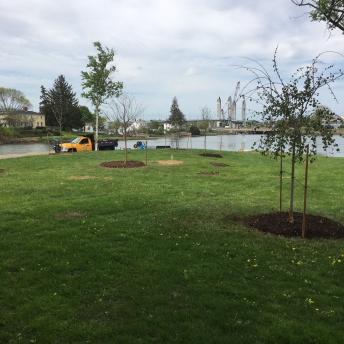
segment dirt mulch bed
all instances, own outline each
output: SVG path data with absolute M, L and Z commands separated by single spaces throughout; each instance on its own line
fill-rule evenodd
M 219 167 L 229 167 L 230 165 L 223 163 L 212 162 L 210 163 L 212 166 Z
M 202 153 L 198 155 L 205 157 L 218 158 L 223 158 L 223 155 L 216 153 Z
M 249 217 L 243 220 L 244 223 L 250 227 L 257 229 L 264 232 L 267 232 L 278 235 L 282 235 L 288 237 L 301 237 L 302 219 L 302 213 L 294 213 L 294 223 L 288 223 L 288 213 L 282 213 L 282 217 L 278 211 L 277 213 L 263 214 Z M 329 239 L 344 238 L 344 225 L 325 217 L 312 215 L 307 215 L 306 238 L 327 238 Z
M 140 161 L 127 161 L 127 163 L 124 162 L 126 161 L 111 161 L 107 162 L 104 162 L 100 164 L 101 167 L 110 168 L 135 168 L 147 166 L 142 162 Z
M 159 165 L 168 166 L 174 166 L 183 164 L 184 162 L 180 160 L 160 160 L 158 161 Z

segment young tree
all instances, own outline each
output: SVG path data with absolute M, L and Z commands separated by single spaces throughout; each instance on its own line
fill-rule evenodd
M 95 145 L 95 150 L 98 150 L 98 125 L 100 109 L 107 99 L 114 96 L 118 97 L 121 93 L 123 88 L 123 83 L 113 81 L 111 77 L 116 70 L 116 66 L 112 65 L 115 53 L 114 50 L 106 47 L 103 48 L 100 42 L 94 42 L 93 44 L 97 51 L 97 56 L 88 56 L 88 63 L 87 65 L 88 71 L 81 71 L 83 92 L 82 96 L 90 100 L 95 109 L 96 122 Z
M 290 0 L 296 5 L 302 7 L 308 7 L 310 10 L 310 16 L 312 20 L 317 21 L 325 21 L 327 24 L 329 29 L 332 30 L 336 28 L 340 29 L 344 34 L 344 4 L 343 0 Z
M 211 115 L 211 110 L 206 106 L 201 109 L 201 116 L 202 122 L 200 126 L 204 133 L 204 150 L 206 153 L 207 145 L 207 134 L 209 130 Z
M 21 91 L 15 89 L 0 87 L 0 112 L 10 114 L 8 113 L 15 112 L 21 110 L 26 107 L 28 108 L 32 106 L 30 102 Z
M 319 108 L 320 102 L 318 98 L 320 89 L 326 86 L 334 97 L 331 85 L 344 75 L 343 70 L 334 70 L 332 65 L 324 66 L 319 57 L 315 58 L 310 65 L 298 69 L 287 81 L 283 79 L 277 64 L 277 48 L 273 60 L 273 72 L 272 76 L 260 63 L 257 67 L 245 67 L 254 74 L 254 79 L 258 85 L 249 94 L 252 100 L 252 93 L 256 94 L 256 102 L 261 104 L 262 108 L 260 114 L 267 124 L 271 131 L 261 138 L 258 148 L 263 154 L 272 154 L 275 158 L 285 153 L 291 155 L 291 175 L 289 221 L 293 222 L 295 178 L 295 165 L 297 161 L 302 161 L 310 145 L 310 155 L 315 156 L 317 152 L 316 138 L 321 136 L 324 150 L 334 144 L 333 130 L 324 124 L 329 122 L 331 114 L 327 111 L 317 111 L 315 116 L 314 111 Z
M 54 82 L 53 87 L 47 91 L 42 85 L 41 90 L 41 97 L 40 108 L 43 113 L 52 114 L 59 128 L 60 136 L 62 135 L 62 129 L 70 128 L 69 129 L 81 127 L 82 123 L 81 120 L 81 116 L 78 105 L 78 101 L 75 94 L 72 89 L 71 85 L 67 83 L 64 76 L 60 75 Z
M 137 103 L 136 99 L 134 97 L 127 94 L 122 94 L 121 96 L 113 98 L 109 103 L 109 113 L 108 117 L 112 119 L 113 121 L 117 121 L 121 124 L 121 128 L 123 132 L 123 136 L 125 145 L 125 164 L 127 164 L 128 159 L 127 140 L 128 128 L 137 118 L 143 114 L 144 110 L 141 104 Z

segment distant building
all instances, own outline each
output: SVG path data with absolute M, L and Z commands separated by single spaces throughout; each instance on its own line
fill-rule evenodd
M 0 125 L 6 127 L 31 128 L 44 127 L 46 126 L 45 121 L 45 115 L 43 114 L 32 111 L 28 111 L 25 107 L 23 110 L 15 111 L 7 113 L 4 112 L 0 113 Z

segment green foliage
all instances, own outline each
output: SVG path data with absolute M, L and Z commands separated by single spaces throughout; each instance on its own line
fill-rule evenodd
M 277 158 L 282 150 L 283 153 L 293 154 L 296 160 L 302 161 L 308 145 L 310 145 L 310 155 L 316 156 L 317 148 L 316 141 L 317 137 L 322 137 L 323 149 L 327 149 L 331 145 L 335 144 L 333 137 L 333 129 L 325 125 L 331 118 L 333 114 L 321 106 L 319 99 L 319 92 L 321 88 L 328 87 L 333 95 L 331 84 L 344 76 L 344 72 L 340 69 L 334 71 L 332 65 L 323 67 L 321 62 L 318 57 L 314 59 L 310 65 L 300 68 L 286 81 L 282 79 L 277 63 L 276 50 L 273 61 L 273 75 L 268 74 L 265 69 L 260 69 L 261 75 L 258 69 L 254 70 L 255 75 L 257 79 L 256 102 L 262 104 L 262 110 L 258 112 L 267 125 L 271 130 L 266 136 L 262 137 L 260 144 L 258 148 L 264 154 L 272 154 Z
M 30 102 L 21 91 L 15 89 L 9 88 L 0 87 L 0 112 L 6 113 L 10 114 L 9 113 L 21 110 L 25 107 L 31 107 L 31 103 Z
M 164 128 L 163 123 L 162 121 L 154 120 L 150 120 L 152 121 L 148 122 L 148 132 L 151 134 L 163 135 L 164 133 Z
M 95 108 L 97 113 L 100 109 L 100 106 L 109 98 L 113 96 L 118 96 L 121 94 L 123 87 L 123 83 L 113 81 L 111 77 L 116 70 L 116 66 L 110 64 L 113 62 L 115 53 L 114 50 L 106 47 L 103 48 L 100 42 L 94 42 L 93 44 L 97 51 L 97 56 L 89 56 L 87 65 L 88 71 L 81 71 L 83 92 L 82 96 L 90 100 Z
M 94 126 L 95 122 L 95 116 L 94 114 L 90 112 L 89 108 L 86 106 L 79 106 L 79 110 L 81 114 L 81 120 L 84 126 L 87 123 L 92 123 Z
M 41 86 L 41 92 L 40 111 L 46 115 L 48 120 L 48 125 L 56 125 L 60 127 L 60 130 L 65 129 L 80 128 L 82 125 L 82 121 L 77 98 L 75 92 L 73 92 L 71 85 L 67 83 L 64 76 L 60 75 L 54 82 L 53 86 L 50 90 L 46 90 L 45 86 Z
M 317 21 L 323 21 L 327 23 L 329 29 L 332 30 L 336 28 L 340 29 L 344 34 L 344 4 L 343 0 L 292 0 L 293 3 L 297 5 L 302 7 L 306 6 L 306 7 L 310 8 L 310 16 L 312 20 Z
M 190 132 L 192 136 L 199 136 L 201 134 L 200 130 L 197 126 L 193 125 L 191 125 L 189 129 L 189 133 Z
M 253 214 L 276 210 L 275 204 L 278 188 L 273 181 L 278 179 L 278 162 L 255 154 L 222 152 L 222 161 L 231 167 L 220 169 L 217 176 L 200 176 L 199 171 L 215 171 L 208 159 L 198 156 L 199 151 L 182 151 L 173 151 L 174 159 L 184 161 L 184 165 L 169 167 L 154 164 L 142 169 L 105 169 L 99 167 L 100 162 L 123 159 L 122 151 L 54 156 L 1 160 L 1 167 L 4 171 L 0 176 L 0 257 L 1 343 L 134 343 L 238 343 L 242 344 L 265 343 L 337 344 L 343 342 L 344 292 L 342 284 L 344 277 L 343 240 L 300 240 L 266 235 L 245 227 L 238 219 Z M 311 175 L 309 204 L 310 211 L 343 222 L 343 158 L 320 158 Z M 151 151 L 148 156 L 151 161 L 171 159 L 171 151 Z M 129 151 L 130 160 L 144 160 L 144 151 Z M 296 169 L 297 176 L 302 176 L 301 168 Z M 300 197 L 301 187 L 296 190 Z
M 170 115 L 168 119 L 168 122 L 178 129 L 182 129 L 181 128 L 186 122 L 185 116 L 179 108 L 178 102 L 176 97 L 174 97 L 172 103 L 170 111 Z

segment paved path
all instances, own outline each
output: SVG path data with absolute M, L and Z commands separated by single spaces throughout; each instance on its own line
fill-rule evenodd
M 44 155 L 48 156 L 48 152 L 33 152 L 29 153 L 22 153 L 18 154 L 14 153 L 4 154 L 0 155 L 0 160 L 14 158 L 26 157 L 31 156 L 39 156 Z

